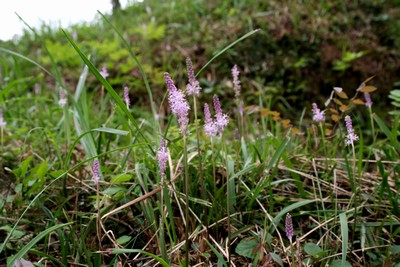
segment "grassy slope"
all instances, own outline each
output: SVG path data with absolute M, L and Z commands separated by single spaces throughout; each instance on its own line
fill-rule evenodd
M 167 53 L 158 59 L 151 59 L 151 51 L 157 48 L 157 38 L 144 40 L 141 47 L 133 46 L 131 52 L 108 23 L 103 23 L 115 40 L 101 45 L 78 38 L 74 49 L 65 35 L 39 36 L 45 52 L 34 64 L 43 64 L 50 74 L 38 69 L 28 76 L 25 71 L 32 63 L 7 54 L 2 75 L 7 71 L 11 80 L 3 84 L 1 104 L 7 124 L 2 133 L 2 176 L 4 180 L 0 202 L 1 219 L 5 223 L 0 232 L 6 241 L 1 244 L 1 261 L 18 252 L 22 254 L 32 248 L 24 257 L 33 261 L 46 258 L 57 266 L 81 263 L 96 267 L 102 263 L 117 266 L 117 262 L 133 266 L 141 264 L 152 266 L 156 260 L 173 266 L 186 261 L 185 235 L 190 241 L 190 265 L 207 266 L 214 264 L 242 266 L 252 263 L 265 266 L 306 262 L 315 266 L 348 262 L 355 266 L 378 266 L 397 263 L 399 259 L 399 163 L 398 119 L 389 117 L 392 123 L 384 123 L 374 111 L 353 100 L 364 99 L 360 93 L 350 89 L 347 98 L 337 92 L 326 111 L 326 122 L 321 125 L 313 123 L 309 106 L 288 122 L 286 113 L 273 111 L 275 99 L 263 94 L 247 97 L 245 91 L 240 99 L 226 98 L 235 95 L 232 86 L 225 84 L 232 79 L 229 72 L 211 81 L 202 80 L 203 91 L 195 106 L 192 97 L 188 98 L 191 106 L 189 135 L 182 139 L 175 117 L 170 113 L 162 75 L 167 70 L 178 85 L 185 85 L 187 81 L 184 62 Z M 230 122 L 222 137 L 211 139 L 203 134 L 203 104 L 211 101 L 213 93 L 225 97 L 221 107 L 230 115 Z M 233 67 L 234 53 L 246 42 L 260 40 L 261 36 L 256 34 L 220 56 L 201 73 L 200 78 L 212 75 L 220 65 L 228 65 L 227 70 Z M 162 136 L 167 140 L 170 153 L 166 176 L 160 175 L 156 153 Z M 118 69 L 108 64 L 110 75 L 105 81 L 99 73 L 102 52 L 117 57 Z M 345 144 L 346 129 L 343 118 L 350 114 L 358 139 L 352 147 Z M 135 57 L 141 64 L 151 86 L 147 89 L 142 75 L 135 69 L 135 82 L 126 78 L 133 70 L 125 65 L 134 65 Z M 132 104 L 128 110 L 122 99 L 122 90 L 118 86 L 125 78 L 131 89 Z M 290 212 L 294 225 L 293 244 L 285 235 L 285 217 Z M 101 181 L 97 186 L 93 179 L 92 162 L 97 156 L 101 164 Z M 155 100 L 155 119 L 150 108 L 142 109 L 141 101 L 147 102 L 151 95 Z M 208 58 L 192 58 L 196 72 L 211 58 L 211 53 Z M 241 72 L 242 89 L 258 83 Z M 64 88 L 68 101 L 66 106 L 58 105 L 60 85 Z M 190 28 L 179 28 L 177 23 L 184 18 L 177 17 L 167 26 L 179 29 L 181 37 Z M 223 49 L 238 37 L 233 36 L 231 41 L 221 40 L 214 46 Z M 196 8 L 170 6 L 170 10 L 190 12 Z M 80 64 L 83 57 L 90 69 L 81 69 Z M 176 48 L 171 36 L 160 35 Z M 246 108 L 243 114 L 239 113 L 241 100 Z M 125 34 L 128 43 L 133 43 L 129 35 Z M 241 70 L 247 67 L 235 62 Z M 72 82 L 80 75 L 80 83 Z M 229 8 L 221 7 L 221 14 Z M 317 103 L 322 108 L 324 99 Z

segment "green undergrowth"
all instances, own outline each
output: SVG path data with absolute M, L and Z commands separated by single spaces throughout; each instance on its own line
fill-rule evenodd
M 0 49 L 13 64 L 9 69 L 3 68 L 3 74 L 8 73 L 9 80 L 3 82 L 0 94 L 0 107 L 2 111 L 0 164 L 2 181 L 0 201 L 0 262 L 10 266 L 28 261 L 40 266 L 253 266 L 400 266 L 399 156 L 400 152 L 399 132 L 398 93 L 394 89 L 390 95 L 391 103 L 383 113 L 375 111 L 375 103 L 368 107 L 367 92 L 374 100 L 380 89 L 376 77 L 364 76 L 355 87 L 336 87 L 315 103 L 324 113 L 324 120 L 316 122 L 311 104 L 304 100 L 298 103 L 296 116 L 278 110 L 277 98 L 290 105 L 290 101 L 265 94 L 264 87 L 254 86 L 258 82 L 252 69 L 244 71 L 249 63 L 238 61 L 233 56 L 243 44 L 259 41 L 265 31 L 252 29 L 215 45 L 218 49 L 206 59 L 197 56 L 194 50 L 150 59 L 152 49 L 160 49 L 154 40 L 168 40 L 167 29 L 157 24 L 131 31 L 142 38 L 145 49 L 130 44 L 130 32 L 121 31 L 112 20 L 100 13 L 104 28 L 108 28 L 114 37 L 110 45 L 77 39 L 67 29 L 55 38 L 37 35 L 43 48 L 40 60 L 34 60 L 25 54 L 4 48 Z M 166 71 L 184 92 L 188 79 L 184 72 L 186 56 L 191 58 L 202 89 L 199 97 L 187 97 L 190 106 L 188 130 L 183 134 L 168 104 L 168 89 L 162 78 Z M 222 133 L 212 138 L 204 133 L 203 105 L 207 102 L 213 111 L 213 95 L 221 96 L 222 110 L 229 116 L 229 123 Z M 117 67 L 105 63 L 109 77 L 102 76 L 101 52 L 105 57 L 114 55 L 124 62 Z M 238 64 L 243 95 L 235 93 L 230 71 L 234 64 Z M 159 147 L 165 141 L 169 153 L 164 174 L 160 169 Z M 207 79 L 221 65 L 229 66 L 221 79 Z M 200 2 L 189 1 L 191 6 L 179 8 L 188 12 L 201 12 Z M 121 84 L 128 86 L 131 103 L 127 105 Z M 352 120 L 353 134 L 358 136 L 346 144 L 350 137 L 348 117 Z M 258 90 L 249 98 L 245 89 L 253 86 Z M 288 233 L 288 213 L 292 219 L 293 234 Z M 222 17 L 227 8 L 223 6 L 213 12 Z M 27 65 L 34 70 L 30 76 L 23 72 Z M 239 0 L 235 9 L 229 10 L 234 14 L 242 7 Z M 192 33 L 185 28 L 181 28 L 183 37 Z M 175 6 L 165 10 L 172 17 Z M 145 29 L 152 29 L 152 35 L 143 35 Z M 183 20 L 183 13 L 175 20 Z
M 182 57 L 196 57 L 195 67 L 199 69 L 228 43 L 232 43 L 246 33 L 256 29 L 262 29 L 257 37 L 240 43 L 236 48 L 225 53 L 208 68 L 207 76 L 201 76 L 199 81 L 206 91 L 218 90 L 221 99 L 230 99 L 233 95 L 230 90 L 230 67 L 240 62 L 246 81 L 243 85 L 243 97 L 254 102 L 258 101 L 259 92 L 273 96 L 275 106 L 295 118 L 301 108 L 297 108 L 296 102 L 301 101 L 309 105 L 314 101 L 324 101 L 333 86 L 340 86 L 347 90 L 355 87 L 367 77 L 376 75 L 375 81 L 380 85 L 380 91 L 375 94 L 381 101 L 374 106 L 384 110 L 388 93 L 398 82 L 398 61 L 400 40 L 398 36 L 400 12 L 399 1 L 374 0 L 342 1 L 337 0 L 324 3 L 315 0 L 299 1 L 260 1 L 253 0 L 217 1 L 210 2 L 193 0 L 157 1 L 146 0 L 107 16 L 121 31 L 145 69 L 155 97 L 162 98 L 162 72 L 173 65 L 175 75 L 182 81 L 185 76 L 185 69 L 181 62 Z M 105 64 L 111 73 L 109 83 L 117 89 L 128 85 L 133 93 L 131 101 L 144 106 L 151 105 L 140 80 L 140 73 L 127 48 L 120 43 L 116 34 L 98 14 L 97 20 L 72 26 L 67 30 L 99 70 Z M 81 63 L 59 28 L 44 24 L 34 33 L 27 28 L 24 35 L 16 41 L 3 42 L 1 46 L 30 58 L 51 70 L 53 61 L 59 66 L 66 87 L 73 89 L 80 76 Z M 27 79 L 33 84 L 42 71 L 32 68 L 28 62 L 5 57 L 2 65 L 5 70 L 3 78 L 12 80 Z M 87 82 L 88 88 L 95 88 L 98 83 L 90 77 Z M 43 48 L 44 43 L 53 58 Z

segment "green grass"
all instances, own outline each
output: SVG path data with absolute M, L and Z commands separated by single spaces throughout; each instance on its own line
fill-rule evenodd
M 114 71 L 107 79 L 102 76 L 88 44 L 72 38 L 67 29 L 58 39 L 73 48 L 73 56 L 84 63 L 75 70 L 81 78 L 72 87 L 62 78 L 69 75 L 54 57 L 50 42 L 36 34 L 46 48 L 43 58 L 49 58 L 51 68 L 16 51 L 0 48 L 8 62 L 3 75 L 12 73 L 12 79 L 5 82 L 0 95 L 0 106 L 7 124 L 1 129 L 0 172 L 2 179 L 0 202 L 0 262 L 12 267 L 15 260 L 23 258 L 42 266 L 102 266 L 248 266 L 327 266 L 397 266 L 400 262 L 399 157 L 399 124 L 397 115 L 377 114 L 374 104 L 370 109 L 364 106 L 362 93 L 366 91 L 375 97 L 374 79 L 364 77 L 365 89 L 346 88 L 346 94 L 334 91 L 328 106 L 317 103 L 325 112 L 326 120 L 319 124 L 312 121 L 311 107 L 300 102 L 296 117 L 276 111 L 276 107 L 289 104 L 286 99 L 264 94 L 262 85 L 256 97 L 223 98 L 222 110 L 229 114 L 230 121 L 221 136 L 209 137 L 204 134 L 203 106 L 224 88 L 233 92 L 224 92 L 225 96 L 234 95 L 232 86 L 223 87 L 233 77 L 227 76 L 211 85 L 202 81 L 203 90 L 198 98 L 187 98 L 191 107 L 188 129 L 190 134 L 182 136 L 177 120 L 168 107 L 168 93 L 166 84 L 149 80 L 168 71 L 177 85 L 187 84 L 187 78 L 179 73 L 185 66 L 185 56 L 181 56 L 179 65 L 174 65 L 165 57 L 162 66 L 151 67 L 142 55 L 148 52 L 137 50 L 114 23 L 102 15 L 103 20 L 128 52 L 126 56 L 139 68 L 137 88 L 131 91 L 131 97 L 141 92 L 140 97 L 152 105 L 133 104 L 129 107 L 124 103 L 123 90 L 112 81 L 120 74 Z M 196 56 L 191 56 L 198 79 L 204 79 L 242 43 L 261 39 L 262 31 L 250 30 L 234 40 L 219 44 L 211 58 L 198 65 Z M 160 173 L 157 153 L 162 137 L 166 140 L 170 154 L 165 175 Z M 344 118 L 347 114 L 352 118 L 354 131 L 360 138 L 348 147 L 345 143 L 347 133 Z M 286 238 L 284 218 L 289 212 L 292 216 L 294 227 L 293 244 Z M 100 182 L 93 181 L 92 163 L 97 158 L 100 163 Z M 239 77 L 244 88 L 259 83 L 242 72 Z M 33 76 L 27 75 L 20 67 L 27 63 L 39 72 Z M 60 88 L 66 92 L 67 104 L 62 107 L 58 105 Z M 40 90 L 31 90 L 36 83 Z M 394 112 L 396 106 L 387 106 Z M 235 62 L 242 69 L 241 62 Z

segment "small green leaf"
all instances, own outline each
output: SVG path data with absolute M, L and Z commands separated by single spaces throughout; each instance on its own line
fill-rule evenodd
M 245 239 L 242 239 L 238 244 L 236 247 L 235 252 L 240 255 L 245 257 L 253 259 L 256 255 L 256 248 L 259 244 L 259 242 L 257 239 L 253 238 L 249 238 Z
M 125 235 L 120 237 L 116 240 L 119 245 L 123 245 L 129 242 L 132 238 L 132 237 Z
M 274 253 L 270 253 L 271 258 L 280 266 L 283 267 L 284 265 L 283 266 L 283 261 L 281 259 L 278 255 Z
M 42 180 L 47 172 L 48 167 L 48 163 L 45 161 L 41 163 L 38 167 L 36 171 L 36 175 L 38 179 Z
M 103 193 L 110 196 L 114 195 L 120 192 L 126 192 L 126 188 L 120 187 L 116 186 L 118 187 L 111 187 L 104 190 Z
M 27 158 L 22 162 L 21 161 L 20 167 L 14 170 L 13 171 L 13 172 L 16 176 L 21 178 L 25 176 L 26 174 L 31 161 L 32 161 L 32 156 L 30 156 Z
M 304 245 L 304 250 L 307 254 L 317 258 L 322 256 L 323 254 L 323 250 L 317 245 L 313 243 L 308 243 Z
M 113 184 L 118 184 L 129 181 L 130 179 L 131 181 L 132 175 L 128 174 L 120 174 L 118 175 L 117 175 L 111 178 L 110 183 Z
M 26 235 L 27 234 L 23 231 L 18 230 L 14 230 L 11 236 L 11 238 L 18 239 L 19 239 Z M 5 232 L 10 232 L 12 229 L 9 225 L 5 225 L 5 226 L 0 227 L 0 230 L 7 231 Z
M 390 246 L 390 250 L 391 254 L 400 254 L 400 245 L 393 245 L 395 246 Z
M 16 193 L 20 193 L 22 191 L 23 185 L 24 184 L 20 183 L 15 186 L 15 191 Z
M 342 260 L 340 259 L 335 259 L 337 260 L 333 260 L 329 265 L 331 267 L 352 267 L 352 265 L 347 261 L 344 262 L 344 264 L 342 264 Z

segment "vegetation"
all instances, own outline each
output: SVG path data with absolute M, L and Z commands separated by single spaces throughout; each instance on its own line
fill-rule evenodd
M 27 31 L 19 40 L 3 42 L 0 48 L 1 58 L 0 124 L 2 193 L 0 197 L 0 261 L 10 266 L 32 262 L 39 266 L 318 266 L 400 266 L 400 206 L 399 123 L 400 91 L 395 89 L 399 38 L 396 34 L 400 7 L 396 1 L 334 1 L 324 4 L 319 1 L 216 1 L 182 1 L 145 1 L 108 15 L 99 14 L 98 21 L 61 30 L 44 25 L 39 31 Z

